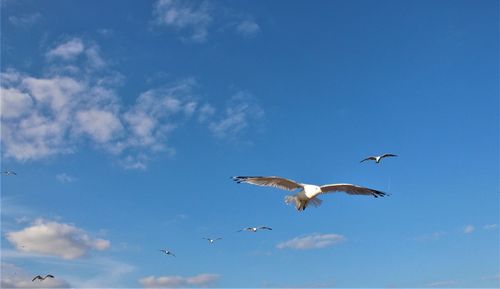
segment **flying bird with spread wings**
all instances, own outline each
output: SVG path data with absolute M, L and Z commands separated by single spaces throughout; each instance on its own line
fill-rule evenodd
M 44 277 L 43 277 L 39 275 L 35 276 L 32 280 L 32 282 L 33 282 L 38 279 L 38 280 L 42 281 L 46 279 L 47 278 L 54 278 L 54 276 L 50 274 L 48 274 Z
M 263 226 L 259 227 L 249 227 L 238 230 L 237 232 L 245 231 L 256 232 L 259 230 L 272 230 L 272 228 L 266 226 Z
M 223 238 L 219 237 L 214 239 L 208 238 L 201 238 L 206 240 L 211 244 L 215 243 L 214 242 L 222 239 Z
M 176 257 L 174 253 L 170 251 L 165 249 L 160 249 L 162 250 L 158 250 L 160 251 L 166 254 L 166 255 L 170 255 Z
M 2 171 L 1 173 L 5 175 L 10 176 L 15 175 L 13 176 L 17 175 L 17 173 L 13 171 L 8 170 L 6 171 Z
M 382 154 L 384 155 L 376 156 L 370 156 L 360 161 L 360 163 L 365 162 L 363 161 L 371 160 L 375 161 L 376 164 L 380 163 L 380 162 L 383 158 L 390 157 L 397 157 L 397 155 L 393 154 Z
M 247 183 L 259 186 L 266 186 L 278 188 L 290 191 L 298 189 L 301 191 L 294 195 L 289 195 L 285 197 L 285 204 L 295 203 L 296 209 L 299 211 L 303 211 L 310 203 L 317 207 L 323 202 L 317 196 L 321 194 L 329 193 L 342 192 L 352 195 L 369 195 L 376 198 L 385 196 L 387 194 L 383 192 L 350 184 L 331 184 L 320 186 L 308 184 L 298 183 L 292 180 L 287 179 L 275 176 L 270 176 L 266 177 L 260 176 L 237 176 L 232 179 L 238 183 Z

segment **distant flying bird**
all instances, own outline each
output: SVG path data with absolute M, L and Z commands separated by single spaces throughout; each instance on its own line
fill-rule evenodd
M 285 203 L 288 204 L 295 202 L 296 209 L 299 211 L 303 211 L 311 202 L 315 207 L 319 206 L 322 202 L 317 196 L 321 194 L 333 192 L 344 192 L 353 195 L 370 195 L 376 197 L 381 197 L 386 195 L 386 193 L 379 191 L 354 185 L 350 184 L 331 184 L 320 186 L 300 183 L 284 178 L 274 176 L 264 177 L 237 176 L 232 179 L 238 183 L 247 183 L 260 186 L 269 186 L 291 191 L 298 189 L 301 189 L 296 195 L 290 195 L 285 197 Z
M 201 238 L 207 240 L 208 240 L 209 243 L 212 244 L 216 241 L 221 239 L 223 239 L 219 237 L 219 238 L 214 239 L 208 238 Z
M 1 173 L 9 176 L 10 175 L 17 175 L 17 173 L 13 171 L 8 170 L 6 171 L 2 171 Z
M 54 276 L 49 274 L 48 274 L 44 277 L 43 277 L 39 275 L 35 276 L 32 280 L 32 282 L 33 282 L 38 279 L 41 281 L 45 280 L 47 278 L 54 278 Z
M 359 162 L 361 163 L 368 160 L 374 160 L 378 165 L 383 158 L 390 157 L 397 157 L 397 155 L 393 154 L 383 154 L 385 155 L 375 156 L 371 156 L 364 159 Z
M 257 232 L 259 230 L 272 230 L 272 228 L 264 226 L 260 226 L 262 227 L 249 227 L 238 230 L 238 232 L 245 231 Z
M 170 251 L 163 249 L 159 250 L 159 251 L 163 252 L 167 255 L 171 255 L 175 257 L 176 257 L 174 253 Z

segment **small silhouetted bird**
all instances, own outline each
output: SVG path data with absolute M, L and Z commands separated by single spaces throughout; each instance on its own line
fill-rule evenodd
M 249 227 L 238 230 L 238 232 L 244 231 L 257 232 L 259 230 L 272 230 L 272 228 L 264 226 L 260 226 L 262 227 Z
M 216 241 L 221 239 L 223 239 L 219 237 L 219 238 L 212 239 L 210 238 L 201 238 L 207 240 L 208 240 L 209 243 L 212 244 Z
M 390 157 L 397 157 L 397 155 L 393 154 L 383 154 L 385 155 L 375 156 L 371 156 L 364 159 L 360 161 L 360 163 L 369 160 L 374 160 L 378 165 L 383 158 Z
M 176 257 L 174 253 L 168 250 L 162 249 L 158 251 L 164 252 L 166 255 L 171 255 L 175 257 Z
M 35 276 L 32 280 L 32 282 L 33 282 L 38 279 L 41 281 L 45 280 L 47 278 L 54 278 L 54 276 L 49 274 L 48 274 L 44 277 L 43 277 L 39 275 Z

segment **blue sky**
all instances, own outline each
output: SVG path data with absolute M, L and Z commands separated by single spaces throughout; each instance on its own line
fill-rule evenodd
M 499 110 L 498 1 L 159 1 L 1 1 L 1 117 L 2 171 L 13 170 L 18 176 L 2 176 L 1 190 L 2 228 L 2 287 L 63 286 L 94 288 L 128 287 L 500 287 L 499 216 Z M 231 182 L 233 175 L 276 175 L 311 184 L 352 183 L 392 193 L 389 198 L 374 198 L 336 194 L 324 196 L 322 206 L 299 212 L 283 203 L 284 191 Z M 358 162 L 366 156 L 390 152 L 400 155 L 377 164 Z M 274 228 L 270 232 L 236 233 L 239 228 L 264 225 Z M 34 284 L 31 279 L 34 275 L 51 273 L 57 278 Z M 224 237 L 212 246 L 201 237 Z M 161 255 L 160 248 L 170 248 L 178 257 Z

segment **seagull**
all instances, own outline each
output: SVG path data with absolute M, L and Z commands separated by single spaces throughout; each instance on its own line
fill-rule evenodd
M 383 154 L 385 155 L 375 156 L 371 156 L 364 159 L 360 161 L 360 163 L 369 160 L 374 160 L 378 165 L 383 158 L 390 157 L 397 157 L 397 155 L 393 154 Z
M 303 211 L 311 202 L 315 207 L 319 206 L 322 202 L 317 196 L 321 194 L 332 192 L 344 192 L 353 195 L 370 195 L 376 197 L 374 198 L 385 196 L 387 193 L 371 189 L 350 184 L 331 184 L 320 186 L 308 184 L 298 183 L 292 180 L 287 179 L 275 176 L 270 176 L 266 177 L 260 176 L 237 176 L 232 179 L 238 183 L 247 183 L 260 186 L 269 186 L 291 191 L 298 189 L 301 191 L 294 195 L 289 195 L 285 197 L 285 204 L 295 203 L 296 209 L 299 211 Z
M 272 228 L 264 226 L 260 226 L 262 227 L 249 227 L 238 230 L 238 232 L 245 231 L 257 232 L 259 230 L 272 230 Z
M 212 244 L 216 241 L 222 239 L 221 237 L 215 239 L 207 238 L 201 238 L 207 240 L 208 240 L 209 243 Z
M 159 250 L 159 251 L 163 252 L 167 255 L 171 255 L 175 257 L 176 257 L 174 253 L 170 251 L 163 249 Z
M 17 175 L 17 173 L 13 171 L 8 170 L 6 171 L 2 171 L 1 173 L 9 176 L 12 175 Z
M 48 274 L 44 277 L 43 277 L 39 275 L 35 276 L 32 280 L 32 282 L 33 282 L 38 279 L 41 281 L 45 280 L 47 278 L 54 278 L 54 276 L 49 274 Z

